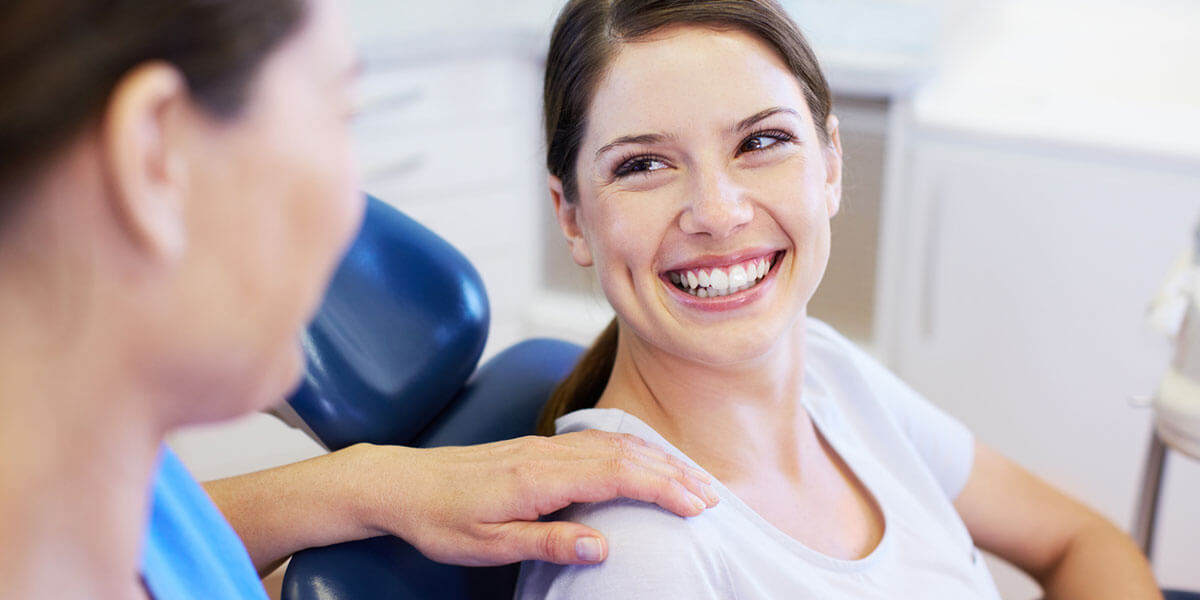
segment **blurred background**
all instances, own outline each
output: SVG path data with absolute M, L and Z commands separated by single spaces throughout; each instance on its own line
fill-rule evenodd
M 1154 415 L 1148 404 L 1171 357 L 1171 341 L 1147 325 L 1146 308 L 1177 257 L 1188 249 L 1200 204 L 1200 0 L 789 0 L 782 2 L 811 40 L 835 93 L 846 154 L 845 199 L 834 228 L 832 264 L 809 310 L 864 346 L 935 403 L 965 421 L 982 440 L 1127 528 L 1131 526 Z M 396 0 L 351 0 L 353 30 L 366 59 L 362 114 L 355 128 L 367 192 L 392 203 L 456 245 L 480 270 L 491 298 L 492 328 L 484 359 L 521 338 L 547 335 L 587 344 L 612 316 L 591 273 L 572 264 L 549 210 L 539 118 L 545 46 L 561 0 L 442 0 L 430 4 Z M 320 446 L 264 414 L 231 423 L 181 432 L 170 442 L 201 480 L 240 473 L 320 454 Z M 1200 591 L 1200 463 L 1175 454 L 1167 463 L 1154 556 L 1154 570 L 1162 585 Z M 1006 600 L 1038 598 L 1038 588 L 1016 571 L 992 559 L 993 572 Z

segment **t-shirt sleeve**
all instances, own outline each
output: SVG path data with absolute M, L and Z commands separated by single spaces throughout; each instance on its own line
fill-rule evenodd
M 965 486 L 974 462 L 974 437 L 971 431 L 960 421 L 932 403 L 871 356 L 838 334 L 827 325 L 820 323 L 821 333 L 833 336 L 849 355 L 856 368 L 881 404 L 892 416 L 931 472 L 947 497 L 953 501 Z
M 555 516 L 583 523 L 602 532 L 608 543 L 609 551 L 607 559 L 602 564 L 563 566 L 534 561 L 523 563 L 515 599 L 520 600 L 610 600 L 658 600 L 664 598 L 715 599 L 732 597 L 723 563 L 713 546 L 705 541 L 703 531 L 690 521 L 650 504 L 621 499 L 609 502 L 574 506 Z

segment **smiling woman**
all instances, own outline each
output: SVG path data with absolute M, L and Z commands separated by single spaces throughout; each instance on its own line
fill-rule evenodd
M 995 552 L 1039 578 L 1050 596 L 1101 598 L 1156 597 L 1149 570 L 1128 539 L 1102 519 L 976 442 L 965 426 L 932 405 L 828 326 L 807 317 L 807 306 L 823 276 L 830 253 L 830 221 L 841 204 L 841 139 L 823 76 L 797 28 L 772 0 L 571 0 L 559 17 L 550 45 L 544 89 L 550 194 L 573 261 L 594 268 L 617 317 L 549 402 L 539 425 L 543 433 L 596 429 L 633 434 L 667 447 L 678 457 L 709 472 L 723 501 L 714 509 L 684 521 L 646 504 L 619 501 L 573 506 L 564 516 L 609 531 L 610 558 L 601 565 L 566 567 L 529 562 L 523 568 L 519 598 L 998 598 L 997 591 L 975 545 Z
M 564 227 L 576 262 L 586 266 L 592 259 L 584 246 L 574 244 L 580 233 L 572 219 L 584 184 L 601 183 L 607 194 L 620 186 L 647 191 L 662 185 L 665 169 L 696 171 L 692 156 L 678 156 L 675 163 L 652 148 L 681 150 L 679 132 L 659 130 L 660 116 L 699 99 L 684 96 L 697 87 L 689 70 L 621 70 L 608 65 L 615 53 L 626 64 L 660 57 L 629 54 L 645 45 L 620 43 L 661 38 L 668 27 L 691 24 L 735 32 L 759 53 L 748 57 L 734 48 L 709 48 L 733 78 L 717 86 L 699 86 L 721 108 L 725 103 L 723 95 L 741 90 L 746 114 L 725 110 L 715 125 L 723 137 L 724 152 L 744 166 L 781 162 L 803 150 L 825 149 L 818 158 L 831 169 L 828 213 L 835 214 L 840 196 L 840 147 L 836 118 L 831 120 L 831 93 L 815 57 L 794 23 L 772 2 L 649 3 L 640 7 L 630 3 L 570 2 L 562 11 L 551 43 L 544 87 L 545 121 L 551 189 L 560 216 L 569 218 Z M 541 434 L 554 433 L 554 419 L 573 410 L 594 406 L 608 382 L 616 352 L 619 320 L 613 320 L 548 403 L 537 426 Z M 762 248 L 758 256 L 712 256 L 663 270 L 663 278 L 694 298 L 724 297 L 730 294 L 730 275 L 740 280 L 734 262 L 762 262 L 769 272 L 787 252 Z M 607 88 L 639 97 L 653 90 L 662 96 L 643 103 L 653 112 L 625 113 L 627 123 L 618 121 L 614 139 L 599 141 L 587 125 L 612 113 L 622 113 L 621 105 L 601 102 L 597 92 L 604 69 L 608 68 Z M 788 105 L 764 106 L 766 101 L 740 86 L 736 78 L 780 66 L 792 76 L 785 80 L 800 95 Z M 702 228 L 708 215 L 726 218 L 712 202 L 705 202 L 702 210 L 681 215 L 680 230 Z M 744 304 L 747 297 L 735 296 L 720 302 L 684 302 L 701 311 Z M 681 65 L 684 56 L 692 57 L 691 68 L 713 76 L 699 55 L 671 55 L 668 64 Z M 595 159 L 584 161 L 579 158 L 584 137 L 591 133 Z M 689 131 L 694 123 L 684 122 L 680 130 Z M 736 203 L 733 213 L 746 207 L 746 203 Z M 690 115 L 678 112 L 676 122 Z M 766 281 L 765 273 L 753 283 Z M 721 38 L 706 40 L 721 45 Z M 719 194 L 709 196 L 719 204 Z

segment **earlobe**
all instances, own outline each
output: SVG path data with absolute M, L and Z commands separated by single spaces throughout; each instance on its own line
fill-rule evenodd
M 136 249 L 157 260 L 174 261 L 183 254 L 186 244 L 184 205 L 187 187 L 187 165 L 180 138 L 182 112 L 191 109 L 185 81 L 177 69 L 163 62 L 149 62 L 127 73 L 115 87 L 102 119 L 101 132 L 105 174 L 109 190 L 109 201 L 116 221 Z
M 840 140 L 839 121 L 836 115 L 830 114 L 826 122 L 826 130 L 829 142 L 826 147 L 825 154 L 827 171 L 826 175 L 825 190 L 827 210 L 830 217 L 836 216 L 840 208 L 842 189 L 842 178 L 843 156 L 842 145 Z
M 549 190 L 558 222 L 563 234 L 566 239 L 573 259 L 578 265 L 586 267 L 592 265 L 593 261 L 590 249 L 584 236 L 579 221 L 578 204 L 570 202 L 565 198 L 563 186 L 561 179 L 551 174 L 548 179 Z

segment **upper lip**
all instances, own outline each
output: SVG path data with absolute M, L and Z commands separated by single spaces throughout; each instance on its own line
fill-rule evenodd
M 664 273 L 674 271 L 678 271 L 724 267 L 760 257 L 773 255 L 781 249 L 760 247 L 751 249 L 742 250 L 734 253 L 719 255 L 703 255 L 669 267 L 663 270 Z

